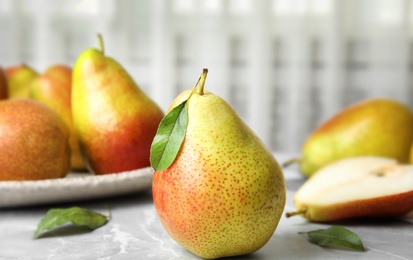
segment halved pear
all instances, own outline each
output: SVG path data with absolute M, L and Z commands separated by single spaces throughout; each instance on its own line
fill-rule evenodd
M 396 160 L 380 157 L 367 157 L 363 156 L 344 159 L 328 165 L 324 167 L 317 172 L 308 180 L 303 185 L 296 193 L 294 199 L 294 201 L 298 212 L 287 213 L 287 217 L 299 214 L 312 221 L 319 222 L 329 222 L 360 217 L 394 217 L 404 215 L 413 209 L 413 165 L 405 165 L 399 164 Z

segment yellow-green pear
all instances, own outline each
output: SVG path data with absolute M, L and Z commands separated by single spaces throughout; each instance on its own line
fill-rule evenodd
M 8 90 L 9 98 L 29 98 L 30 87 L 31 81 L 38 76 L 38 72 L 33 69 L 33 68 L 26 64 L 20 64 L 22 65 L 11 66 L 5 68 L 5 72 L 7 77 L 8 85 Z
M 30 87 L 30 98 L 34 99 L 46 105 L 51 108 L 59 114 L 70 130 L 70 135 L 69 142 L 71 150 L 71 169 L 76 170 L 84 170 L 86 169 L 80 149 L 79 141 L 74 126 L 72 118 L 71 100 L 72 82 L 72 69 L 65 65 L 57 64 L 51 66 L 43 73 L 33 80 Z
M 104 55 L 103 44 L 100 37 L 100 49 L 91 48 L 84 51 L 79 55 L 73 68 L 72 93 L 72 111 L 75 128 L 90 171 L 96 174 L 107 174 L 133 170 L 150 166 L 149 156 L 151 144 L 156 132 L 158 125 L 164 114 L 157 104 L 142 91 L 123 67 L 115 60 Z
M 227 102 L 218 96 L 203 90 L 207 71 L 204 70 L 197 89 L 187 101 L 186 105 L 188 121 L 185 137 L 173 162 L 167 169 L 154 172 L 153 189 L 154 204 L 161 221 L 170 236 L 187 249 L 199 257 L 210 259 L 248 254 L 262 248 L 272 236 L 278 224 L 285 205 L 286 193 L 284 180 L 282 171 L 274 157 L 253 132 L 240 118 Z M 175 99 L 170 108 L 176 107 L 190 95 L 191 91 L 185 91 Z
M 310 176 L 319 169 L 328 164 L 341 159 L 350 157 L 367 155 L 392 158 L 402 163 L 408 162 L 410 149 L 413 139 L 413 114 L 409 107 L 395 100 L 383 98 L 375 98 L 362 101 L 352 105 L 346 108 L 325 122 L 310 135 L 306 140 L 302 148 L 302 157 L 298 160 L 301 172 L 306 176 Z
M 299 214 L 312 221 L 319 222 L 330 222 L 360 217 L 370 217 L 374 218 L 395 217 L 401 216 L 413 210 L 413 165 L 399 164 L 396 160 L 382 157 L 372 156 L 363 156 L 343 159 L 330 164 L 320 169 L 309 179 L 304 184 L 296 193 L 294 199 L 297 210 L 298 211 L 286 214 L 290 216 Z
M 69 170 L 70 150 L 68 142 L 69 130 L 57 113 L 48 107 L 34 100 L 17 99 L 1 100 L 0 103 L 0 181 L 23 180 L 39 180 L 65 177 Z

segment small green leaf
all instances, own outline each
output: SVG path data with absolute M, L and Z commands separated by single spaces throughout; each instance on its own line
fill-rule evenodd
M 77 226 L 86 226 L 92 230 L 96 229 L 106 224 L 110 216 L 105 216 L 87 209 L 76 207 L 64 209 L 53 209 L 49 210 L 39 223 L 34 235 L 35 238 L 38 238 L 43 231 L 52 229 L 55 227 L 60 226 L 69 222 Z
M 307 232 L 301 232 L 298 234 L 307 234 L 308 238 L 311 243 L 316 244 L 323 247 L 341 247 L 351 249 L 358 251 L 366 251 L 361 240 L 358 235 L 351 231 L 343 227 L 339 226 L 334 226 L 327 229 L 323 229 Z
M 186 105 L 187 101 L 184 101 L 179 105 L 171 110 L 162 120 L 159 125 L 158 129 L 151 146 L 150 155 L 150 162 L 152 167 L 157 171 L 161 171 L 167 169 L 174 161 L 185 137 L 188 121 L 187 107 Z

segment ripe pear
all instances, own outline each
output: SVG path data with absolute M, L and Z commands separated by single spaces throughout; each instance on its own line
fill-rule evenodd
M 0 100 L 7 99 L 8 97 L 8 87 L 7 78 L 5 74 L 3 69 L 0 66 Z
M 38 76 L 38 72 L 31 67 L 25 64 L 20 65 L 12 66 L 5 68 L 5 72 L 7 77 L 8 83 L 8 90 L 9 98 L 28 98 L 30 90 L 30 82 Z
M 72 73 L 71 68 L 65 65 L 56 64 L 50 67 L 47 70 L 32 81 L 30 89 L 30 97 L 46 105 L 51 108 L 59 114 L 69 129 L 70 131 L 69 142 L 71 150 L 71 169 L 76 170 L 84 170 L 86 169 L 80 149 L 79 141 L 74 126 L 72 118 L 71 101 Z
M 104 55 L 103 44 L 100 37 L 100 50 L 92 48 L 84 51 L 79 55 L 73 68 L 72 93 L 72 111 L 74 124 L 86 159 L 89 170 L 99 175 L 122 172 L 150 166 L 149 156 L 151 143 L 156 133 L 157 128 L 164 114 L 160 107 L 143 92 L 123 67 L 115 60 Z
M 312 221 L 321 222 L 329 222 L 360 217 L 394 217 L 401 216 L 413 210 L 413 165 L 399 164 L 396 160 L 382 157 L 370 156 L 362 156 L 343 159 L 330 164 L 322 168 L 303 184 L 296 193 L 294 199 L 297 211 L 293 213 L 287 213 L 288 216 L 299 214 Z
M 70 149 L 68 143 L 69 132 L 66 126 L 60 117 L 54 111 L 42 104 L 36 101 L 27 99 L 12 99 L 0 101 L 0 181 L 21 180 L 35 180 L 59 178 L 65 177 L 69 169 Z
M 302 158 L 298 160 L 300 165 L 300 169 L 303 174 L 308 177 L 325 165 L 344 158 L 367 155 L 392 158 L 402 163 L 408 162 L 410 149 L 413 139 L 413 114 L 407 106 L 394 100 L 382 98 L 374 98 L 351 105 L 325 122 L 308 137 L 302 148 Z
M 206 71 L 203 72 L 199 86 L 187 102 L 188 123 L 184 140 L 174 161 L 167 169 L 154 172 L 153 193 L 154 204 L 163 226 L 172 238 L 194 254 L 207 259 L 249 254 L 261 248 L 272 236 L 278 224 L 285 205 L 286 190 L 282 171 L 274 157 L 252 131 L 223 99 L 211 93 L 203 92 Z M 190 95 L 191 91 L 185 91 L 175 99 L 171 108 L 178 105 Z

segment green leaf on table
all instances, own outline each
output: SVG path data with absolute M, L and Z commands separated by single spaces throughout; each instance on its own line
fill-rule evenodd
M 351 231 L 343 227 L 339 226 L 334 226 L 327 229 L 323 229 L 307 232 L 302 232 L 298 233 L 307 235 L 310 242 L 317 245 L 324 247 L 338 247 L 356 250 L 357 251 L 366 251 L 361 240 L 358 235 Z
M 84 208 L 72 207 L 73 208 L 61 209 L 52 209 L 47 212 L 46 216 L 43 217 L 39 223 L 34 235 L 35 239 L 39 237 L 43 231 L 50 230 L 56 227 L 70 222 L 77 226 L 85 226 L 92 230 L 96 229 L 106 224 L 110 217 L 111 216 L 105 216 L 101 214 L 94 212 Z
M 152 167 L 157 171 L 161 171 L 167 169 L 174 161 L 178 153 L 183 141 L 185 137 L 188 122 L 187 105 L 186 107 L 187 100 L 179 105 L 172 109 L 162 120 L 159 125 L 158 129 L 151 146 L 150 155 L 150 162 Z

